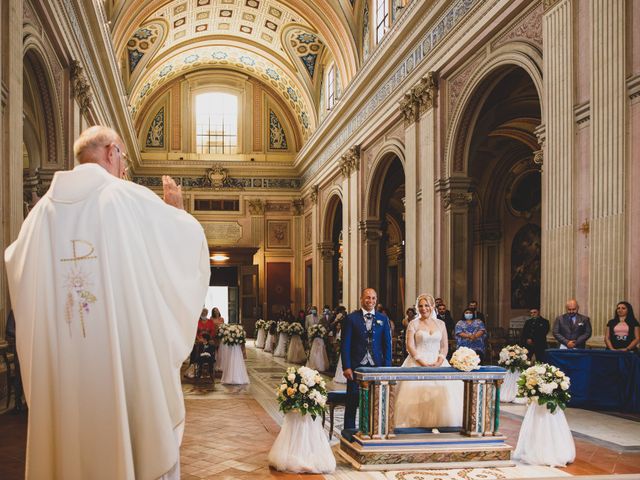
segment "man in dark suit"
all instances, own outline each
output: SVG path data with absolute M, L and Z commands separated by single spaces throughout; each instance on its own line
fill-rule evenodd
M 346 317 L 342 331 L 341 355 L 344 375 L 347 379 L 347 395 L 344 422 L 344 429 L 354 429 L 356 412 L 359 399 L 359 386 L 354 380 L 353 370 L 361 366 L 391 366 L 392 357 L 391 338 L 391 333 L 388 320 L 381 314 L 375 311 L 377 295 L 374 289 L 367 288 L 362 291 L 361 298 L 361 309 L 353 312 Z
M 566 314 L 556 317 L 553 328 L 553 334 L 560 344 L 560 348 L 566 348 L 570 349 L 579 348 L 583 349 L 586 345 L 586 341 L 591 337 L 592 331 L 589 318 L 578 313 L 579 307 L 575 299 L 570 299 L 566 305 Z
M 547 343 L 546 336 L 549 331 L 550 327 L 548 320 L 540 316 L 539 308 L 530 308 L 530 318 L 525 322 L 521 336 L 521 343 L 528 351 L 528 357 L 530 360 L 535 353 L 535 361 L 544 361 L 544 353 L 547 347 Z
M 447 308 L 446 304 L 440 303 L 437 307 L 437 318 L 445 322 L 446 327 L 449 340 L 450 339 L 455 339 L 454 332 L 456 323 L 451 316 L 450 312 Z

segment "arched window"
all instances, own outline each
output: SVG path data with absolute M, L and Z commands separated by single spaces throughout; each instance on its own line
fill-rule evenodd
M 238 97 L 232 94 L 217 92 L 200 93 L 195 99 L 196 109 L 196 153 L 214 154 L 236 154 L 238 150 Z
M 334 107 L 336 99 L 336 90 L 335 65 L 331 65 L 329 68 L 327 73 L 326 84 L 327 109 L 330 110 Z
M 390 24 L 390 9 L 389 0 L 375 0 L 376 4 L 375 13 L 375 33 L 376 43 L 379 43 L 389 28 Z

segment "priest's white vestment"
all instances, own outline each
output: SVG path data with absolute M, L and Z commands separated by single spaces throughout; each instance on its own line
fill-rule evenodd
M 148 188 L 114 177 L 97 164 L 83 164 L 70 171 L 56 173 L 50 188 L 27 217 L 16 240 L 5 252 L 9 288 L 16 320 L 17 345 L 29 413 L 26 478 L 75 480 L 120 479 L 153 480 L 164 476 L 179 460 L 179 438 L 184 426 L 185 410 L 179 375 L 181 363 L 190 354 L 210 275 L 208 246 L 202 227 L 189 213 L 166 204 Z

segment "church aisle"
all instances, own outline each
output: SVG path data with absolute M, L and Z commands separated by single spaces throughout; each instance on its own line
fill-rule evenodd
M 336 432 L 341 428 L 343 408 L 336 409 L 336 426 L 332 442 L 338 465 L 333 475 L 302 475 L 279 473 L 268 468 L 267 455 L 279 431 L 283 416 L 278 410 L 274 389 L 289 364 L 282 359 L 254 348 L 251 341 L 247 346 L 247 368 L 251 383 L 245 386 L 228 386 L 220 384 L 218 378 L 213 389 L 204 383 L 200 387 L 187 383 L 183 384 L 187 413 L 185 433 L 181 450 L 182 480 L 219 479 L 268 479 L 272 478 L 346 480 L 432 480 L 439 478 L 450 480 L 466 479 L 557 478 L 572 476 L 615 475 L 611 478 L 640 478 L 640 451 L 617 451 L 596 441 L 575 437 L 577 457 L 574 463 L 563 469 L 543 467 L 520 466 L 513 468 L 460 469 L 438 470 L 412 470 L 389 472 L 359 472 L 352 469 L 337 452 Z M 23 478 L 26 433 L 26 415 L 11 415 L 7 411 L 0 416 L 0 478 L 4 480 L 18 480 Z M 521 421 L 514 413 L 507 413 L 501 417 L 501 430 L 508 438 L 508 443 L 515 446 Z M 637 429 L 638 422 L 625 420 L 626 429 Z M 588 416 L 589 412 L 581 411 L 579 416 Z M 580 425 L 571 425 L 575 429 Z

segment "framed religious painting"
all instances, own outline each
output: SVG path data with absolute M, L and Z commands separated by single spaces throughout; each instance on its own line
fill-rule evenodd
M 289 220 L 267 220 L 267 249 L 287 249 L 291 248 L 291 226 Z

